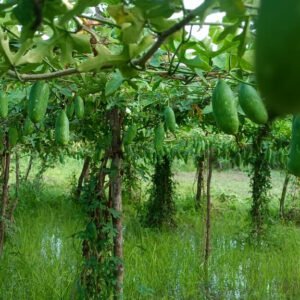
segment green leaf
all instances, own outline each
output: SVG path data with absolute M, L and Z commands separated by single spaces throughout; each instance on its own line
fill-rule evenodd
M 101 1 L 97 0 L 88 0 L 84 1 L 80 0 L 82 1 L 77 1 L 77 2 L 69 12 L 65 14 L 63 18 L 60 21 L 60 25 L 63 26 L 64 26 L 64 24 L 75 16 L 78 15 L 82 14 L 86 8 L 91 7 L 97 6 Z
M 217 56 L 212 59 L 213 61 L 213 65 L 216 66 L 220 69 L 227 69 L 227 64 L 228 66 L 227 62 L 229 61 L 227 61 L 228 55 L 227 53 L 223 53 Z
M 4 11 L 6 9 L 8 9 L 15 5 L 17 2 L 17 0 L 10 0 L 12 1 L 7 1 L 7 3 L 0 3 L 0 14 L 3 14 L 1 13 L 5 14 Z
M 240 61 L 240 65 L 242 69 L 246 71 L 253 72 L 254 70 L 254 59 L 255 51 L 253 50 L 246 50 L 243 56 Z
M 73 47 L 71 39 L 69 36 L 66 36 L 64 39 L 63 38 L 59 44 L 59 45 L 61 49 L 61 60 L 63 67 L 72 63 L 73 61 L 72 53 L 73 51 Z
M 127 79 L 132 79 L 130 78 L 138 77 L 139 75 L 139 74 L 138 70 L 128 65 L 124 65 L 124 66 L 119 68 L 120 72 L 121 72 L 123 77 Z
M 45 19 L 51 20 L 52 22 L 55 17 L 67 14 L 69 10 L 68 9 L 66 3 L 66 1 L 56 0 L 46 0 L 44 4 L 43 14 Z
M 213 112 L 212 107 L 212 103 L 211 103 L 205 107 L 202 111 L 202 114 L 206 115 L 204 114 L 209 114 Z
M 128 59 L 126 53 L 122 53 L 118 55 L 113 55 L 108 48 L 103 45 L 98 45 L 96 49 L 98 54 L 96 57 L 91 57 L 86 60 L 79 65 L 77 69 L 81 72 L 87 72 L 95 70 L 100 70 L 102 67 L 107 66 L 111 67 L 116 66 L 121 67 Z
M 13 10 L 13 12 L 17 19 L 19 21 L 22 26 L 21 38 L 24 42 L 27 38 L 32 38 L 34 34 L 37 29 L 42 22 L 43 14 L 43 6 L 44 2 L 42 1 L 28 0 L 19 0 L 17 5 Z
M 224 43 L 222 47 L 216 51 L 215 50 L 212 54 L 212 57 L 215 57 L 225 52 L 225 51 L 227 52 L 231 52 L 228 50 L 235 49 L 237 47 L 238 43 L 237 41 L 235 42 L 229 41 L 225 43 Z
M 245 22 L 245 24 L 242 33 L 240 35 L 240 39 L 239 37 L 240 43 L 238 49 L 238 54 L 240 57 L 243 56 L 244 53 L 246 49 L 247 39 L 250 23 L 249 18 L 247 18 Z
M 0 29 L 0 51 L 4 56 L 5 60 L 11 65 L 13 64 L 14 56 L 12 52 L 10 50 L 9 43 L 9 39 L 6 33 L 3 32 L 1 28 Z
M 174 1 L 166 0 L 135 0 L 134 3 L 137 6 L 142 9 L 147 17 L 150 18 L 162 17 L 167 18 L 171 17 L 172 15 L 176 10 L 176 8 L 182 3 L 178 0 L 172 0 Z
M 181 62 L 185 64 L 192 69 L 196 68 L 199 69 L 206 71 L 210 71 L 211 70 L 211 66 L 205 61 L 198 56 L 192 59 L 185 59 L 187 58 L 181 59 Z
M 18 4 L 13 10 L 13 12 L 20 24 L 24 26 L 28 26 L 28 27 L 32 25 L 36 17 L 34 13 L 35 5 L 34 1 L 32 0 L 19 0 L 18 3 Z
M 151 36 L 153 35 L 146 35 L 141 41 L 140 43 L 136 44 L 129 44 L 129 54 L 130 58 L 133 58 L 137 56 L 146 50 L 149 46 L 153 44 L 154 40 L 155 39 Z
M 175 20 L 166 19 L 162 17 L 154 17 L 156 18 L 152 18 L 148 21 L 150 22 L 152 27 L 153 27 L 159 32 L 165 31 L 177 23 L 176 22 Z
M 223 40 L 230 34 L 235 34 L 240 25 L 238 21 L 237 23 L 236 23 L 231 26 L 226 27 L 220 34 L 217 38 L 217 42 L 219 42 Z
M 160 78 L 158 81 L 157 79 L 156 83 L 155 81 L 152 87 L 152 91 L 155 91 L 159 86 L 162 81 Z
M 36 46 L 37 47 L 30 50 L 24 55 L 20 57 L 16 57 L 14 62 L 16 66 L 22 65 L 25 64 L 37 64 L 42 62 L 44 57 L 48 56 L 52 51 L 54 45 L 53 45 L 43 42 L 44 43 L 40 43 Z
M 195 72 L 201 79 L 205 84 L 209 86 L 209 83 L 203 73 L 202 70 L 201 70 L 197 68 L 194 69 Z
M 110 15 L 114 18 L 117 24 L 120 25 L 122 33 L 122 39 L 123 43 L 127 44 L 136 43 L 138 42 L 143 31 L 145 20 L 142 11 L 137 7 L 128 8 L 121 4 L 116 5 L 112 5 L 108 7 L 108 11 Z
M 150 65 L 154 67 L 159 67 L 162 62 L 161 60 L 162 56 L 165 52 L 160 49 L 158 49 L 155 54 L 151 57 L 150 61 Z
M 105 90 L 105 96 L 110 96 L 114 94 L 120 87 L 122 84 L 124 79 L 120 73 L 118 72 L 116 72 L 110 80 L 106 83 Z
M 210 26 L 209 31 L 209 37 L 210 37 L 212 42 L 214 43 L 218 43 L 219 42 L 218 39 L 220 35 L 222 32 L 222 27 L 220 26 Z
M 215 4 L 218 1 L 216 0 L 205 0 L 203 4 L 199 6 L 195 14 L 199 16 L 200 20 L 204 21 L 205 17 L 206 16 L 207 16 L 210 10 Z
M 229 18 L 235 18 L 241 16 L 243 16 L 245 12 L 246 11 L 245 6 L 242 0 L 219 0 L 220 6 L 222 10 L 224 10 Z
M 70 37 L 71 38 L 74 50 L 75 50 L 80 53 L 89 53 L 91 52 L 91 48 L 90 39 L 89 35 L 83 34 L 71 34 Z
M 121 215 L 122 214 L 118 211 L 112 208 L 109 208 L 108 211 L 110 212 L 114 219 L 115 218 L 116 219 L 120 217 Z

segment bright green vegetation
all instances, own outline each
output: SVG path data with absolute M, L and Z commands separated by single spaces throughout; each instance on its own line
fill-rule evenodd
M 1 0 L 0 5 L 0 156 L 0 299 L 76 299 L 80 300 L 171 299 L 298 299 L 299 241 L 300 208 L 298 203 L 300 182 L 287 172 L 300 177 L 300 133 L 300 122 L 294 122 L 291 137 L 292 117 L 300 114 L 299 66 L 300 34 L 299 0 L 196 0 L 192 9 L 188 0 L 127 0 L 65 1 Z M 31 164 L 26 164 L 25 155 L 34 161 L 33 171 L 27 181 Z M 176 172 L 177 185 L 171 172 Z M 208 30 L 200 31 L 204 23 Z
M 300 275 L 298 271 L 300 254 L 299 245 L 299 230 L 289 226 L 276 225 L 271 229 L 269 234 L 259 241 L 248 244 L 249 230 L 246 217 L 237 211 L 230 211 L 214 213 L 213 240 L 212 253 L 210 263 L 208 281 L 203 270 L 203 256 L 202 237 L 203 227 L 200 221 L 196 222 L 196 216 L 185 217 L 177 229 L 160 233 L 143 230 L 135 223 L 128 227 L 127 238 L 125 246 L 126 257 L 125 262 L 127 278 L 125 282 L 125 295 L 130 299 L 286 299 L 297 299 L 300 294 Z
M 78 268 L 80 260 L 80 246 L 77 240 L 72 239 L 72 234 L 78 231 L 80 219 L 74 206 L 72 210 L 66 204 L 58 203 L 63 200 L 61 196 L 55 196 L 59 198 L 52 204 L 42 205 L 42 207 L 23 215 L 18 215 L 16 218 L 17 225 L 16 232 L 12 233 L 13 237 L 9 240 L 5 249 L 5 253 L 1 263 L 1 269 L 0 276 L 1 282 L 0 286 L 2 299 L 66 299 L 74 285 L 74 282 L 78 274 Z
M 50 170 L 45 175 L 48 185 L 36 182 L 22 185 L 20 193 L 20 202 L 16 213 L 14 226 L 9 230 L 9 238 L 5 247 L 0 269 L 0 299 L 66 299 L 74 286 L 80 265 L 81 254 L 79 241 L 71 237 L 82 228 L 82 217 L 79 208 L 70 201 L 68 187 L 64 178 L 57 177 L 57 170 Z M 57 185 L 60 180 L 61 184 Z
M 130 204 L 125 200 L 125 261 L 126 277 L 124 289 L 125 299 L 298 299 L 300 295 L 300 231 L 293 222 L 282 224 L 277 217 L 277 200 L 280 194 L 284 175 L 278 172 L 272 172 L 273 185 L 270 217 L 264 233 L 259 239 L 252 235 L 249 216 L 250 202 L 248 192 L 248 178 L 246 174 L 236 170 L 220 171 L 213 171 L 213 186 L 212 251 L 210 259 L 208 275 L 203 272 L 203 246 L 204 218 L 203 213 L 195 212 L 193 206 L 193 194 L 194 172 L 176 172 L 177 188 L 177 227 L 160 231 L 140 227 L 137 209 L 140 204 L 136 200 Z M 81 162 L 68 159 L 66 165 L 60 165 L 44 173 L 45 183 L 32 182 L 22 186 L 20 204 L 16 212 L 15 225 L 10 231 L 10 237 L 6 244 L 4 254 L 0 264 L 0 299 L 69 299 L 76 288 L 76 280 L 80 277 L 81 249 L 80 240 L 72 235 L 83 229 L 84 217 L 80 210 L 80 206 L 70 200 L 70 192 L 73 174 L 79 171 Z M 289 197 L 288 206 L 293 207 L 296 201 Z M 293 182 L 290 189 L 296 189 Z M 177 165 L 176 170 L 183 168 Z

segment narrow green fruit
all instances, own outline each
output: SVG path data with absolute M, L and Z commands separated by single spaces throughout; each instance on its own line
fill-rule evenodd
M 212 99 L 212 106 L 215 119 L 218 126 L 221 130 L 228 134 L 233 134 L 233 135 L 237 133 L 239 128 L 239 122 L 236 103 L 232 92 L 230 88 L 224 80 L 219 80 L 213 92 Z
M 300 4 L 299 0 L 262 0 L 257 20 L 256 41 L 256 76 L 260 92 L 265 102 L 267 109 L 271 115 L 284 115 L 289 113 L 296 114 L 300 112 L 300 78 L 299 74 L 300 66 L 300 13 Z
M 164 113 L 165 121 L 167 129 L 168 129 L 173 133 L 175 133 L 176 129 L 176 120 L 174 112 L 172 108 L 168 106 L 168 107 L 165 108 Z
M 61 145 L 66 145 L 69 141 L 69 121 L 66 114 L 64 110 L 61 110 L 58 114 L 56 119 L 55 130 L 55 138 L 57 143 Z
M 239 91 L 239 102 L 241 107 L 248 118 L 255 123 L 259 124 L 263 124 L 267 123 L 268 119 L 268 114 L 263 102 L 261 98 L 258 94 L 256 90 L 251 86 L 246 84 L 241 84 Z
M 29 100 L 29 108 L 28 112 L 30 118 L 33 123 L 37 123 L 41 121 L 44 117 L 46 112 L 50 93 L 49 85 L 41 81 L 37 81 L 39 82 L 34 83 L 30 91 Z
M 66 111 L 67 115 L 68 118 L 71 119 L 73 117 L 75 109 L 74 102 L 73 102 L 69 104 L 68 103 Z
M 76 116 L 79 120 L 83 119 L 84 115 L 84 103 L 83 99 L 79 96 L 76 96 L 75 99 L 75 112 Z
M 4 144 L 5 134 L 3 130 L 1 128 L 0 130 L 0 152 L 3 152 L 4 150 Z
M 34 129 L 34 124 L 30 119 L 28 116 L 25 120 L 23 130 L 23 134 L 26 136 L 32 134 L 30 133 L 34 133 L 33 132 L 35 128 Z
M 13 127 L 10 127 L 8 133 L 9 144 L 9 148 L 13 148 L 17 144 L 18 140 L 19 137 L 17 128 Z
M 6 95 L 2 92 L 0 92 L 0 117 L 2 118 L 6 118 L 8 114 L 8 99 Z

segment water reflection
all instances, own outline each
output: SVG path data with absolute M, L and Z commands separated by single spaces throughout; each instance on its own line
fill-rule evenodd
M 62 239 L 57 235 L 55 234 L 45 234 L 41 242 L 41 253 L 43 257 L 49 260 L 58 259 L 60 258 L 62 249 L 63 243 Z

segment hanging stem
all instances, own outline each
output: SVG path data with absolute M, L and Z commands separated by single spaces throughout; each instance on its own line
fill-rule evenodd
M 31 154 L 28 164 L 25 174 L 24 179 L 24 181 L 27 181 L 32 167 L 33 159 L 33 155 Z
M 204 173 L 203 175 L 204 169 L 204 156 L 200 156 L 202 157 L 197 157 L 197 190 L 195 198 L 195 205 L 196 209 L 199 209 L 201 206 L 201 201 L 204 184 Z
M 83 185 L 83 183 L 89 172 L 89 168 L 91 159 L 88 155 L 84 160 L 84 162 L 82 170 L 80 175 L 78 181 L 77 187 L 75 193 L 75 197 L 78 201 L 79 200 L 81 193 Z
M 287 188 L 289 183 L 290 177 L 291 177 L 290 174 L 287 173 L 285 177 L 285 178 L 284 182 L 281 196 L 280 201 L 280 205 L 279 214 L 281 218 L 284 218 L 284 212 L 285 200 L 287 192 Z
M 212 170 L 214 157 L 213 156 L 213 149 L 211 148 L 209 149 L 208 158 L 208 165 L 207 184 L 207 202 L 206 221 L 206 225 L 205 244 L 205 265 L 207 265 L 210 253 L 211 248 L 210 244 L 211 228 L 211 188 Z
M 5 148 L 3 155 L 4 161 L 3 159 L 4 167 L 3 172 L 2 193 L 2 197 L 0 223 L 0 256 L 1 256 L 3 252 L 5 235 L 6 227 L 6 215 L 8 203 L 9 191 L 9 184 L 8 186 L 9 181 L 10 159 L 9 144 L 8 133 L 6 133 L 4 142 Z
M 15 199 L 10 208 L 9 217 L 10 222 L 13 222 L 14 220 L 14 213 L 19 201 L 19 197 L 20 179 L 20 170 L 19 155 L 16 149 L 15 156 L 15 174 L 16 178 L 15 191 Z

